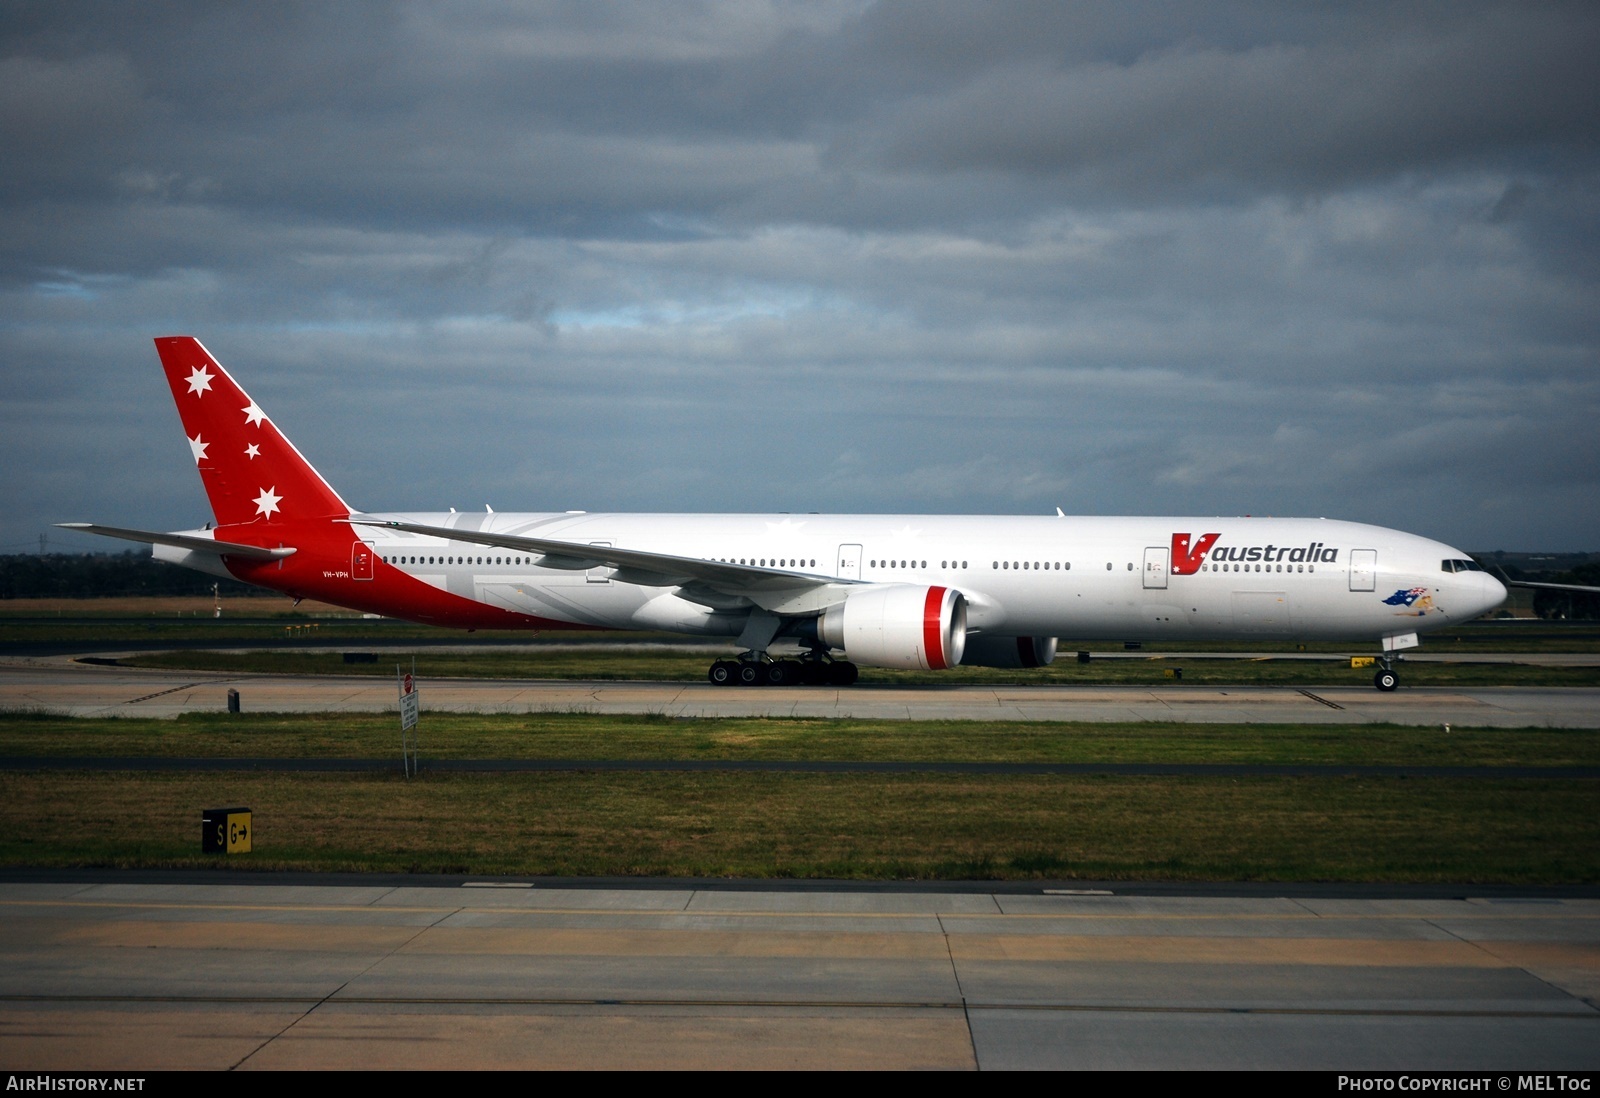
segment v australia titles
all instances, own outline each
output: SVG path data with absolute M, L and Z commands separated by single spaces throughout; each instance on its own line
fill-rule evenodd
M 1339 549 L 1320 542 L 1314 542 L 1301 546 L 1280 546 L 1273 544 L 1249 546 L 1218 545 L 1220 533 L 1207 533 L 1194 540 L 1188 533 L 1174 533 L 1171 546 L 1172 571 L 1177 574 L 1193 574 L 1208 560 L 1217 563 L 1236 562 L 1337 563 Z
M 1336 563 L 1339 550 L 1318 541 L 1302 547 L 1285 547 L 1272 545 L 1243 547 L 1220 546 L 1212 549 L 1207 559 L 1216 562 L 1291 562 Z

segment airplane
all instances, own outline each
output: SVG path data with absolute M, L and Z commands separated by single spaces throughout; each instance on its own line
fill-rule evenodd
M 1362 642 L 1380 645 L 1374 684 L 1382 692 L 1398 687 L 1395 662 L 1427 632 L 1469 621 L 1501 605 L 1508 589 L 1458 548 L 1401 531 L 1329 519 L 1257 518 L 1010 516 L 743 514 L 369 512 L 348 505 L 196 338 L 175 335 L 154 341 L 215 520 L 198 529 L 164 532 L 82 523 L 59 526 L 149 544 L 156 559 L 369 613 L 462 629 L 650 630 L 735 639 L 742 655 L 713 662 L 707 678 L 716 685 L 853 684 L 860 666 L 937 670 L 963 666 L 1026 668 L 1052 663 L 1060 638 L 1145 642 L 1184 640 Z M 774 643 L 799 649 L 798 658 L 772 654 Z

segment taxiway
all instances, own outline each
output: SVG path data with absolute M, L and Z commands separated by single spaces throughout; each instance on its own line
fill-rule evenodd
M 1497 687 L 1467 688 L 1403 688 L 1385 695 L 1365 684 L 1313 689 L 1278 686 L 1224 688 L 1181 684 L 1154 687 L 1049 685 L 984 686 L 720 688 L 701 683 L 626 682 L 428 678 L 424 669 L 419 679 L 423 710 L 442 712 L 543 712 L 644 713 L 683 717 L 779 717 L 893 719 L 1087 721 L 1171 721 L 1225 723 L 1390 723 L 1413 725 L 1600 728 L 1600 693 L 1592 689 Z M 378 712 L 397 709 L 396 683 L 386 676 L 231 675 L 90 665 L 59 657 L 0 659 L 0 708 L 49 710 L 71 715 L 172 717 L 187 712 L 225 710 L 229 689 L 238 690 L 244 712 Z
M 33 1071 L 186 1068 L 1186 1068 L 1593 1070 L 1600 1066 L 1600 899 L 1545 897 L 1418 898 L 1059 895 L 1031 892 L 536 887 L 512 880 L 356 885 L 121 883 L 105 876 L 0 883 L 0 1067 Z

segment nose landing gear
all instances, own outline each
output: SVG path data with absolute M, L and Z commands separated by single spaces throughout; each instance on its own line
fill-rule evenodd
M 1419 641 L 1418 634 L 1414 632 L 1388 635 L 1382 638 L 1382 654 L 1377 658 L 1380 669 L 1374 676 L 1374 687 L 1381 692 L 1393 692 L 1399 684 L 1399 678 L 1395 665 L 1401 658 L 1402 651 L 1418 646 Z

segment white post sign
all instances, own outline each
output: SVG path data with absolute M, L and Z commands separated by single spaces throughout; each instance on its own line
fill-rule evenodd
M 414 660 L 412 672 L 403 672 L 398 663 L 396 669 L 402 732 L 402 754 L 403 770 L 408 777 L 416 775 L 418 768 L 418 739 L 412 733 L 418 723 L 420 703 L 415 678 Z

